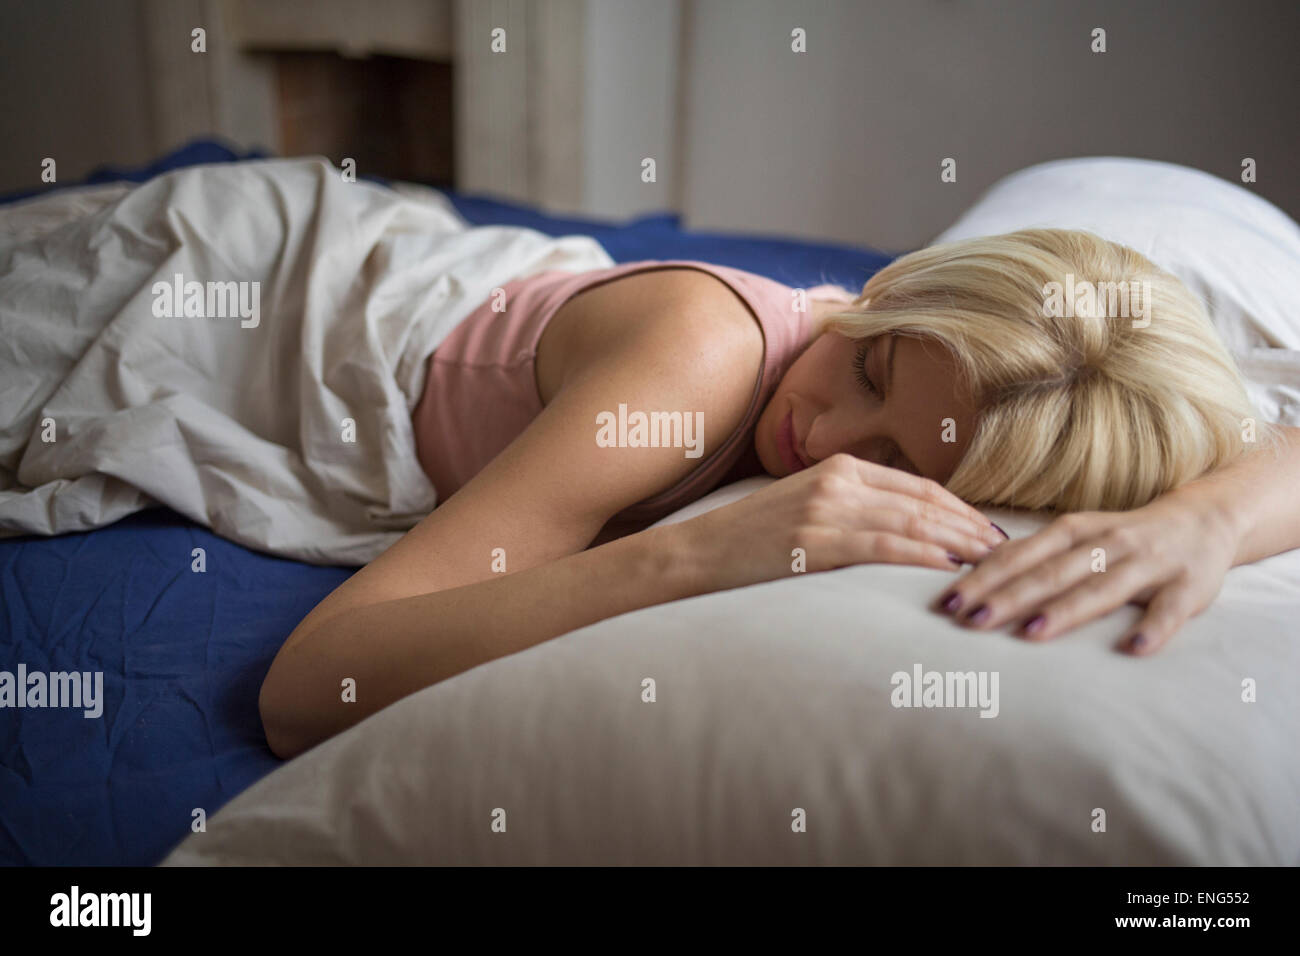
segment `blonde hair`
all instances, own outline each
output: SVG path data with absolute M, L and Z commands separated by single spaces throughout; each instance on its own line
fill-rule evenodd
M 937 339 L 956 357 L 961 382 L 979 409 L 975 433 L 947 488 L 972 503 L 1064 511 L 1130 509 L 1241 455 L 1246 420 L 1256 418 L 1237 367 L 1217 336 L 1198 297 L 1175 278 L 1133 250 L 1081 230 L 1035 229 L 933 246 L 899 258 L 870 278 L 851 308 L 828 317 L 827 327 L 857 340 L 890 333 Z M 1049 283 L 1149 283 L 1142 328 L 1129 318 L 1107 317 L 1100 308 L 1070 316 L 1047 306 Z

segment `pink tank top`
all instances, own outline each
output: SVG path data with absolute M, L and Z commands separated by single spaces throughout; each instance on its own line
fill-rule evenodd
M 441 501 L 445 501 L 519 435 L 543 409 L 534 374 L 537 344 L 549 320 L 564 303 L 583 290 L 636 272 L 684 266 L 714 275 L 737 293 L 757 319 L 765 341 L 763 367 L 743 422 L 718 448 L 706 449 L 696 469 L 674 486 L 621 512 L 616 519 L 648 524 L 697 499 L 720 484 L 762 472 L 752 441 L 753 427 L 783 376 L 803 348 L 809 333 L 810 313 L 795 311 L 791 287 L 738 269 L 688 260 L 646 260 L 580 273 L 549 271 L 505 284 L 506 312 L 493 312 L 489 301 L 467 316 L 439 345 L 430 358 L 425 386 L 413 414 L 417 454 Z M 821 286 L 808 290 L 808 297 L 840 297 L 824 292 L 835 287 Z

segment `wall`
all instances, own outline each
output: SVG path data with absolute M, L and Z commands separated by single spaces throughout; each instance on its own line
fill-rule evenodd
M 145 63 L 145 34 L 136 4 L 95 0 L 45 0 L 6 4 L 0 36 L 0 192 L 40 188 L 41 160 L 54 157 L 60 182 L 78 179 L 101 163 L 141 163 L 155 155 Z
M 1245 155 L 1258 160 L 1256 191 L 1300 219 L 1300 125 L 1294 121 L 1300 64 L 1291 46 L 1300 29 L 1300 6 L 1292 0 L 1052 3 L 1004 0 L 455 0 L 457 131 L 457 173 L 463 188 L 537 204 L 549 210 L 614 218 L 679 207 L 690 226 L 834 239 L 896 251 L 917 247 L 948 224 L 999 176 L 1033 162 L 1073 155 L 1120 154 L 1176 161 L 1236 180 Z M 37 186 L 42 157 L 55 156 L 61 180 L 76 179 L 99 163 L 141 163 L 193 136 L 220 131 L 237 143 L 275 148 L 270 80 L 256 57 L 232 58 L 221 39 L 220 9 L 242 9 L 243 0 L 36 0 L 8 6 L 0 36 L 0 192 Z M 207 61 L 188 52 L 188 27 L 200 19 L 210 25 Z M 487 54 L 489 30 L 499 24 L 510 28 L 510 55 Z M 945 156 L 957 159 L 957 183 L 940 183 L 939 164 Z M 790 29 L 807 29 L 809 53 L 790 53 Z M 1109 52 L 1090 53 L 1090 31 L 1105 26 Z M 642 183 L 640 163 L 646 155 L 656 159 L 658 182 Z M 393 7 L 436 0 L 384 0 Z
M 677 205 L 681 181 L 678 175 L 677 107 L 679 63 L 680 3 L 676 0 L 587 0 L 584 123 L 585 183 L 582 209 L 603 217 L 618 218 L 642 212 L 669 210 Z M 655 159 L 656 182 L 642 182 L 642 159 Z
M 1179 162 L 1239 181 L 1241 158 L 1251 156 L 1259 163 L 1255 190 L 1300 219 L 1300 177 L 1295 176 L 1300 134 L 1295 117 L 1300 65 L 1292 47 L 1300 29 L 1300 6 L 1292 1 L 1140 3 L 975 2 L 971 0 L 828 0 L 794 3 L 777 0 L 687 0 L 688 35 L 683 200 L 687 224 L 836 239 L 896 251 L 919 247 L 949 223 L 998 177 L 1038 161 L 1077 155 L 1125 155 Z M 808 31 L 808 53 L 790 53 L 790 30 L 798 25 Z M 947 156 L 957 159 L 957 183 L 940 183 L 940 161 Z M 1090 52 L 1091 29 L 1106 27 L 1108 53 Z

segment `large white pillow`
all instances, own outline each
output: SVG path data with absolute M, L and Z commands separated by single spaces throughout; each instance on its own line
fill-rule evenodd
M 950 575 L 917 568 L 861 566 L 703 596 L 613 618 L 481 667 L 404 699 L 285 765 L 228 804 L 168 857 L 165 864 L 1300 864 L 1300 659 L 1294 623 L 1300 615 L 1300 551 L 1231 572 L 1220 599 L 1158 655 L 1138 660 L 1110 649 L 1137 613 L 1128 607 L 1049 645 L 1030 644 L 1002 633 L 969 633 L 925 608 Z M 923 670 L 998 673 L 998 716 L 983 719 L 975 709 L 895 708 L 891 678 Z M 758 479 L 724 488 L 691 507 L 691 514 L 740 497 L 765 483 Z M 1039 526 L 1037 517 L 990 512 L 1015 537 Z M 1242 701 L 1245 681 L 1257 683 L 1257 701 Z M 656 702 L 642 700 L 646 679 L 655 681 Z M 797 812 L 806 813 L 806 833 L 791 830 Z
M 1188 167 L 1148 160 L 1102 157 L 1052 161 L 1018 171 L 997 182 L 956 222 L 933 240 L 937 243 L 1037 227 L 1084 229 L 1132 248 L 1175 275 L 1203 299 L 1217 329 L 1245 375 L 1251 397 L 1266 420 L 1300 426 L 1300 227 L 1287 214 L 1244 187 Z

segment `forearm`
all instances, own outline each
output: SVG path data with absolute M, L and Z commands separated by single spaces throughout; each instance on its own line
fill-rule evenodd
M 307 634 L 292 636 L 275 660 L 262 687 L 260 705 L 269 744 L 279 756 L 291 756 L 339 732 L 398 699 L 488 661 L 511 654 L 586 625 L 639 608 L 704 593 L 715 587 L 678 524 L 637 533 L 552 562 L 462 587 L 354 608 L 329 618 Z M 342 701 L 342 681 L 355 679 L 356 702 Z
M 1236 462 L 1177 489 L 1171 496 L 1194 502 L 1197 507 L 1207 509 L 1223 522 L 1236 543 L 1234 566 L 1253 562 L 1300 546 L 1300 428 L 1281 428 L 1277 448 L 1262 448 L 1252 452 Z

